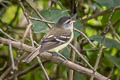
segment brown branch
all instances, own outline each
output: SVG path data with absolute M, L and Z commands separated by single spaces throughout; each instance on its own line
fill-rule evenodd
M 61 64 L 76 71 L 87 75 L 89 76 L 93 76 L 92 75 L 94 72 L 90 69 L 86 68 L 72 62 L 67 60 L 63 60 L 62 58 L 58 57 L 54 56 L 56 57 L 52 56 L 53 55 L 47 52 L 44 52 L 43 54 L 42 52 L 40 56 L 48 60 L 50 60 L 54 62 L 54 63 Z M 35 50 L 35 48 L 25 44 L 22 44 L 23 50 L 29 52 L 33 52 L 31 51 Z M 97 72 L 95 72 L 95 75 L 94 73 L 96 79 L 101 80 L 111 80 L 106 77 L 102 75 Z M 21 42 L 19 42 L 11 41 L 12 46 L 19 49 L 20 46 L 21 48 Z M 4 44 L 9 45 L 9 40 L 4 38 L 0 37 L 0 42 Z M 39 52 L 38 50 L 37 52 Z
M 37 58 L 38 62 L 42 69 L 42 70 L 44 73 L 46 80 L 50 80 L 49 76 L 48 76 L 47 72 L 44 67 L 39 56 L 37 56 Z
M 108 16 L 108 21 L 107 25 L 104 30 L 105 35 L 104 33 L 103 36 L 103 37 L 100 43 L 98 56 L 94 67 L 94 69 L 96 72 L 100 61 L 100 59 L 101 58 L 103 51 L 103 45 L 102 45 L 105 38 L 106 33 L 108 33 L 111 25 L 112 25 L 110 20 L 111 20 L 112 17 L 114 12 L 116 11 L 114 10 L 118 8 L 115 7 L 111 9 L 113 10 L 112 11 L 109 17 Z M 94 78 L 94 74 L 93 74 L 90 79 L 91 80 L 95 79 Z
M 114 66 L 113 66 L 108 76 L 108 78 L 112 77 L 112 76 L 114 72 Z
M 92 43 L 92 41 L 86 36 L 88 35 L 86 35 L 81 31 L 76 28 L 73 29 L 78 32 L 84 36 L 92 46 L 94 49 L 96 47 L 94 43 Z
M 4 70 L 7 66 L 7 62 L 4 62 L 4 64 L 0 69 L 0 71 Z
M 71 51 L 70 58 L 73 63 L 75 62 L 75 51 L 72 49 Z M 70 69 L 69 72 L 69 80 L 73 80 L 74 78 L 74 70 Z M 73 45 L 75 45 L 75 40 L 73 40 Z
M 0 80 L 4 80 L 4 79 L 9 73 L 12 68 L 13 67 L 9 67 L 0 77 Z
M 31 28 L 32 24 L 32 22 L 31 22 L 27 13 L 21 0 L 19 0 L 19 3 L 23 11 L 24 15 L 26 18 L 29 24 L 28 25 L 25 31 L 22 41 L 24 44 L 24 41 L 27 35 Z
M 39 64 L 33 64 L 33 65 L 29 67 L 24 69 L 24 70 L 18 72 L 16 75 L 19 77 L 24 75 L 35 69 L 39 67 Z M 42 63 L 43 65 L 48 62 L 50 61 L 43 61 Z M 13 79 L 14 76 L 11 76 L 7 79 L 11 79 L 9 80 Z
M 120 37 L 117 33 L 113 27 L 111 22 L 109 22 L 110 25 L 109 26 L 113 34 L 113 36 L 114 34 L 116 38 L 120 41 Z
M 12 40 L 17 41 L 15 39 L 6 33 L 0 28 L 0 32 L 2 33 L 7 37 Z
M 38 62 L 41 67 L 46 79 L 46 80 L 50 80 L 48 75 L 45 69 L 39 56 L 35 57 L 37 58 Z M 32 30 L 30 28 L 30 38 L 32 45 L 33 48 L 34 46 L 34 41 L 32 35 Z
M 101 43 L 100 46 L 98 55 L 94 68 L 95 72 L 98 68 L 99 63 L 103 52 L 103 45 Z M 95 79 L 94 78 L 94 74 L 93 74 L 90 79 L 91 80 Z
M 91 16 L 81 20 L 83 22 L 85 22 L 89 20 L 97 17 L 100 16 L 104 15 L 104 14 L 112 12 L 113 9 L 120 9 L 120 8 L 119 4 L 118 6 L 113 7 L 109 9 L 102 11 L 98 13 L 94 14 Z
M 25 0 L 26 2 L 30 7 L 30 8 L 34 10 L 34 11 L 41 20 L 46 21 L 46 20 L 39 12 L 39 10 L 34 8 L 28 1 L 29 0 Z M 49 28 L 53 28 L 52 27 L 49 23 L 45 23 L 47 24 Z
M 120 19 L 118 19 L 112 26 L 114 27 L 119 24 L 120 24 Z
M 44 20 L 38 18 L 30 17 L 31 20 L 34 20 L 43 22 L 51 24 L 55 24 L 55 22 Z
M 13 55 L 12 48 L 11 41 L 9 41 L 9 50 L 11 62 L 12 68 L 13 70 L 17 70 L 17 66 L 16 68 L 15 63 Z
M 84 57 L 76 48 L 77 47 L 75 47 L 71 44 L 69 44 L 73 50 L 77 53 L 82 60 L 94 71 L 94 68 L 92 66 Z

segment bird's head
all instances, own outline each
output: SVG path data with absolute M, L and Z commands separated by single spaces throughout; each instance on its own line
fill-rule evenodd
M 73 24 L 75 21 L 70 18 L 72 17 L 67 16 L 63 16 L 65 17 L 60 18 L 56 25 L 56 27 L 58 27 L 66 29 L 73 29 Z

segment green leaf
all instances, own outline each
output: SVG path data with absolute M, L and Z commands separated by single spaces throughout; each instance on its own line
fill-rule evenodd
M 104 46 L 108 47 L 106 48 L 111 48 L 115 47 L 119 49 L 120 49 L 120 43 L 115 40 L 108 38 L 105 37 L 104 40 L 103 40 L 103 36 L 99 35 L 93 35 L 95 36 L 91 36 L 90 39 L 93 40 L 98 41 L 100 44 L 102 39 L 103 41 L 103 42 Z
M 40 12 L 41 14 L 46 20 L 56 22 L 62 17 L 64 16 L 68 16 L 68 12 L 67 11 L 69 10 L 61 10 L 54 7 L 50 8 L 46 10 L 44 10 Z
M 106 56 L 112 63 L 113 64 L 117 67 L 118 67 L 119 71 L 120 69 L 120 64 L 119 60 L 116 56 L 112 56 L 109 54 L 105 54 L 105 58 Z
M 26 74 L 24 78 L 24 80 L 30 80 L 31 78 L 32 73 L 30 72 Z
M 71 57 L 70 56 L 70 54 L 71 48 L 68 46 L 61 51 L 60 52 L 61 54 L 67 58 Z
M 83 24 L 80 23 L 80 20 L 76 20 L 75 24 L 74 22 L 74 27 L 78 29 L 78 30 L 82 30 L 83 28 Z M 74 32 L 74 37 L 75 41 L 80 34 L 79 32 Z
M 120 10 L 116 10 L 113 14 L 111 20 L 112 24 L 113 23 L 120 19 L 119 13 L 120 15 Z M 105 14 L 102 19 L 102 21 L 101 21 L 103 25 L 106 25 L 108 22 L 108 17 L 109 17 L 111 13 L 107 13 L 109 14 Z
M 67 10 L 62 10 L 55 8 L 50 8 L 46 10 L 42 10 L 40 13 L 45 19 L 49 21 L 56 22 L 62 17 L 64 16 L 68 16 L 68 14 Z M 33 32 L 36 33 L 46 32 L 47 24 L 43 23 L 45 22 L 36 21 L 32 21 L 33 25 Z
M 95 1 L 107 7 L 108 8 L 114 7 L 115 6 L 120 5 L 120 0 L 97 0 Z
M 42 73 L 40 69 L 36 69 L 38 70 L 34 70 L 33 74 L 34 72 L 34 80 L 42 80 L 42 75 L 39 75 Z M 43 77 L 43 79 L 44 79 L 44 78 Z
M 46 31 L 47 26 L 46 28 L 47 25 L 45 23 L 38 21 L 32 20 L 33 28 L 32 28 L 34 33 L 45 33 Z
M 78 72 L 75 72 L 74 76 L 74 80 L 87 80 L 85 76 L 82 74 Z
M 78 29 L 79 30 L 81 30 L 83 28 L 83 24 L 80 23 L 80 20 L 76 20 L 75 24 L 74 22 L 74 27 Z
M 116 10 L 113 14 L 111 19 L 112 23 L 113 23 L 119 20 L 120 18 L 119 14 L 120 16 L 120 10 Z

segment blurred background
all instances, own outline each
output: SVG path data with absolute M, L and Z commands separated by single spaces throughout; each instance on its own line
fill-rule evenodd
M 29 23 L 24 15 L 23 9 L 21 8 L 20 1 L 23 5 L 26 13 L 32 23 L 31 31 L 32 31 L 33 40 L 37 43 L 39 44 L 39 43 L 41 39 L 49 28 L 48 24 L 45 23 L 50 23 L 52 26 L 56 22 L 63 16 L 72 16 L 72 18 L 77 21 L 74 25 L 75 28 L 74 33 L 74 39 L 72 43 L 87 60 L 93 66 L 97 65 L 96 70 L 103 75 L 111 79 L 112 80 L 120 80 L 120 0 L 4 0 L 0 0 L 0 37 L 1 37 L 9 39 L 6 35 L 1 32 L 3 31 L 14 38 L 15 40 L 22 41 Z M 38 64 L 39 63 L 35 60 L 28 64 L 26 63 L 20 63 L 16 65 L 18 69 L 14 71 L 10 71 L 8 75 L 4 77 L 4 79 L 2 80 L 46 80 L 43 72 Z M 44 61 L 43 64 L 50 78 L 50 80 L 90 80 L 90 76 L 74 71 L 73 74 L 73 79 L 70 79 L 70 69 L 61 65 L 54 64 L 53 62 L 49 61 Z M 8 46 L 1 43 L 0 44 L 0 75 L 3 76 L 3 73 L 9 68 L 11 64 L 11 60 Z M 85 67 L 88 67 L 84 62 L 74 51 L 69 45 L 68 47 L 61 51 L 60 53 L 70 60 L 75 62 L 76 63 Z M 13 58 L 14 56 L 14 61 L 17 61 L 20 56 L 27 53 L 20 48 L 19 49 L 13 48 L 12 47 Z M 30 37 L 29 33 L 25 38 L 24 43 L 28 45 L 32 46 L 30 38 Z M 23 72 L 28 69 L 31 69 L 27 72 L 23 74 L 18 74 L 16 73 L 20 73 Z M 37 12 L 43 17 L 41 18 L 36 14 L 35 10 L 39 11 Z M 17 79 L 13 79 L 15 74 L 17 75 Z M 37 44 L 33 44 L 36 46 L 37 48 Z M 91 42 L 88 41 L 89 38 Z M 98 65 L 97 63 L 98 60 Z

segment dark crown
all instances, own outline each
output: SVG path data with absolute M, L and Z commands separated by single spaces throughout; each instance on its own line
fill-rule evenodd
M 68 20 L 72 18 L 69 16 L 65 16 L 61 18 L 60 18 L 58 22 L 56 23 L 61 24 L 62 24 Z

